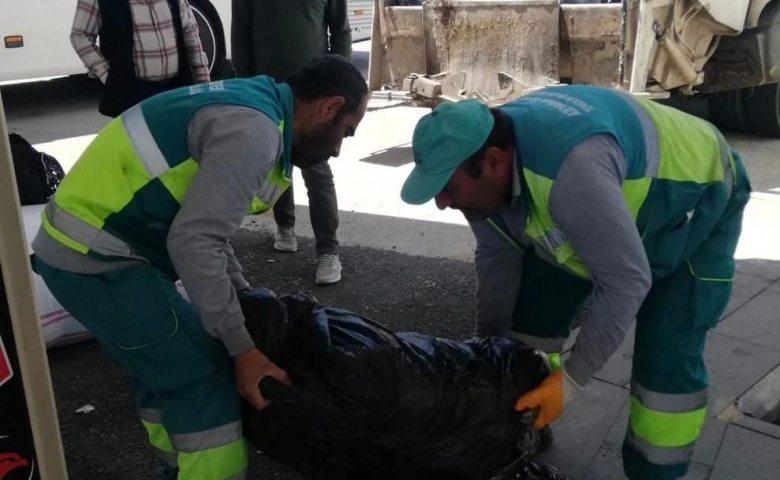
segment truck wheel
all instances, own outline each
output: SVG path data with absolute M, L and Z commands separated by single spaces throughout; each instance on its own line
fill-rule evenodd
M 747 129 L 744 115 L 743 100 L 743 91 L 740 89 L 715 93 L 708 97 L 708 102 L 711 120 L 718 128 L 727 131 L 746 133 Z
M 207 56 L 211 80 L 216 80 L 228 77 L 228 68 L 226 58 L 226 47 L 223 26 L 218 14 L 216 10 L 208 0 L 189 0 L 193 13 L 198 25 L 200 41 Z
M 780 83 L 743 89 L 743 102 L 744 114 L 748 132 L 763 136 L 775 138 L 780 138 Z
M 709 96 L 710 119 L 715 125 L 724 130 L 728 131 L 746 133 L 775 138 L 780 138 L 780 84 L 769 84 L 761 86 L 721 92 Z

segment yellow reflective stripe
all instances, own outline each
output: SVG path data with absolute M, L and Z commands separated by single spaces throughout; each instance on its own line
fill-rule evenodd
M 54 197 L 59 207 L 95 227 L 102 228 L 106 217 L 119 211 L 131 201 L 134 193 L 148 183 L 149 178 L 144 166 L 138 161 L 120 119 L 114 119 L 106 126 L 87 148 L 62 181 L 55 193 Z M 100 205 L 95 205 L 90 199 L 100 199 Z
M 52 237 L 64 245 L 78 252 L 86 255 L 89 250 L 86 246 L 81 244 L 62 233 L 58 230 L 50 223 L 45 210 L 41 212 L 42 225 L 45 231 Z
M 698 437 L 706 416 L 706 407 L 701 408 L 687 412 L 671 413 L 653 410 L 642 405 L 638 398 L 632 395 L 630 399 L 630 427 L 633 432 L 653 446 L 666 447 L 682 447 L 695 441 Z
M 155 454 L 165 463 L 171 467 L 176 468 L 178 464 L 178 454 L 174 449 L 170 441 L 168 434 L 163 425 L 146 419 L 142 412 L 142 417 L 141 421 L 147 432 L 150 443 L 155 451 Z
M 248 463 L 248 455 L 244 440 L 238 439 L 228 444 L 206 450 L 194 452 L 179 452 L 178 462 L 180 478 L 196 478 L 203 480 L 244 479 Z
M 638 216 L 639 211 L 647 197 L 652 182 L 652 178 L 648 177 L 637 179 L 627 179 L 623 181 L 622 190 L 623 195 L 626 200 L 633 219 L 636 220 Z
M 523 168 L 524 176 L 530 192 L 536 202 L 530 202 L 529 222 L 525 229 L 529 236 L 536 239 L 542 237 L 547 229 L 552 228 L 553 222 L 550 215 L 548 203 L 553 180 L 537 174 L 527 168 Z
M 539 245 L 555 257 L 555 261 L 572 273 L 584 279 L 591 278 L 588 269 L 576 254 L 571 244 L 566 238 L 561 230 L 556 227 L 549 211 L 549 202 L 550 192 L 553 184 L 553 180 L 538 174 L 524 167 L 523 171 L 530 193 L 534 200 L 531 202 L 527 225 L 524 231 Z
M 550 362 L 553 371 L 555 371 L 559 369 L 561 365 L 561 355 L 558 353 L 547 353 L 547 357 Z
M 180 205 L 198 169 L 198 165 L 196 161 L 190 158 L 175 167 L 170 169 L 162 174 L 158 178 Z
M 590 279 L 590 273 L 582 261 L 576 254 L 570 242 L 567 241 L 564 245 L 556 249 L 554 253 L 557 261 L 571 272 L 584 279 Z
M 147 432 L 149 437 L 149 442 L 156 448 L 164 452 L 175 452 L 168 434 L 164 426 L 159 423 L 153 423 L 142 418 L 141 421 Z
M 253 196 L 252 202 L 251 202 L 250 206 L 245 214 L 251 215 L 255 214 L 262 213 L 268 210 L 270 208 L 263 201 L 256 196 Z
M 660 162 L 658 170 L 658 178 L 679 181 L 688 181 L 704 184 L 724 180 L 724 171 L 720 162 L 714 162 L 713 158 L 720 158 L 721 150 L 717 136 L 709 123 L 691 115 L 679 111 L 645 98 L 635 97 L 651 118 L 658 132 Z
M 128 137 L 137 157 L 145 167 L 150 179 L 154 178 L 170 169 L 170 167 L 154 138 L 143 115 L 143 111 L 139 105 L 135 105 L 129 109 L 120 117 Z

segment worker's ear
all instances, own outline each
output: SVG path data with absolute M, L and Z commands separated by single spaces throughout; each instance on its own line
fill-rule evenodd
M 511 172 L 511 165 L 509 161 L 507 161 L 507 156 L 504 151 L 503 151 L 497 147 L 490 147 L 485 152 L 482 163 L 484 171 L 492 178 L 503 178 Z
M 341 107 L 344 105 L 345 101 L 344 97 L 338 96 L 328 97 L 321 100 L 318 111 L 319 116 L 321 120 L 330 120 L 336 117 Z

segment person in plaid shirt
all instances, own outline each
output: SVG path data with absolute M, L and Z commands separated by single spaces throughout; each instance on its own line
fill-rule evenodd
M 185 0 L 78 0 L 70 37 L 73 47 L 92 76 L 99 78 L 105 86 L 98 110 L 104 115 L 115 117 L 142 100 L 160 92 L 182 86 L 209 81 L 210 77 L 207 58 L 200 41 L 198 27 L 189 3 Z M 96 45 L 99 37 L 101 46 Z

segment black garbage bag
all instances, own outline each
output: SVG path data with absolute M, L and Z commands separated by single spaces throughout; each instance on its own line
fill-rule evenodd
M 466 342 L 457 342 L 414 333 L 395 333 L 374 322 L 346 310 L 321 305 L 305 291 L 277 298 L 270 290 L 258 288 L 241 299 L 248 329 L 257 347 L 288 373 L 294 386 L 288 387 L 269 377 L 260 382 L 261 392 L 273 402 L 260 412 L 244 401 L 243 408 L 244 434 L 249 443 L 276 461 L 290 465 L 308 479 L 490 480 L 494 479 L 567 480 L 552 467 L 528 461 L 539 445 L 538 433 L 533 429 L 533 412 L 518 413 L 512 409 L 517 398 L 540 383 L 551 371 L 544 355 L 518 342 L 503 338 L 481 338 Z

